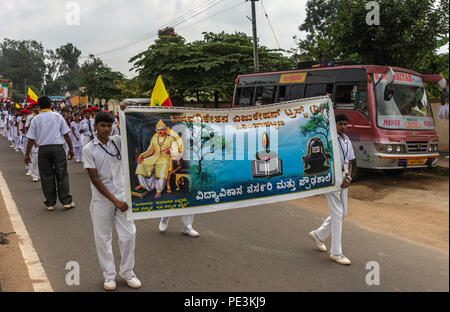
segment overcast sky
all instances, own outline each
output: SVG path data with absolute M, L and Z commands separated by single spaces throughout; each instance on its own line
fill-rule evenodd
M 157 38 L 155 31 L 168 24 L 173 25 L 173 21 L 187 13 L 200 13 L 175 26 L 175 31 L 181 35 L 189 42 L 203 38 L 202 32 L 208 31 L 217 33 L 223 31 L 230 33 L 237 31 L 252 35 L 251 21 L 246 17 L 251 17 L 251 4 L 242 0 L 80 0 L 76 1 L 54 0 L 0 0 L 0 40 L 6 38 L 19 40 L 30 39 L 41 41 L 46 49 L 53 49 L 70 42 L 82 51 L 82 56 L 96 54 L 115 70 L 118 70 L 130 77 L 131 64 L 127 62 L 131 57 L 144 50 Z M 295 48 L 294 35 L 301 35 L 297 28 L 305 19 L 305 8 L 307 0 L 261 0 L 274 31 L 274 36 L 262 8 L 261 1 L 256 2 L 258 35 L 261 44 L 271 48 L 278 48 L 275 35 L 282 50 Z M 127 46 L 127 48 L 115 52 L 101 53 L 115 48 Z M 78 5 L 80 14 L 77 22 L 76 14 Z M 138 44 L 131 45 L 134 41 Z

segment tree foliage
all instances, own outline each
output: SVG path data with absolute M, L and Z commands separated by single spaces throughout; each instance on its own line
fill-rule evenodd
M 448 43 L 448 29 L 449 25 L 448 0 L 437 1 L 433 0 L 378 0 L 380 11 L 380 25 L 367 25 L 366 16 L 369 12 L 365 7 L 367 1 L 361 0 L 309 0 L 307 4 L 307 17 L 299 29 L 307 33 L 306 38 L 298 41 L 300 53 L 298 57 L 303 60 L 334 60 L 353 59 L 361 63 L 383 65 L 398 66 L 424 73 L 448 72 L 448 54 L 442 59 L 437 53 L 438 49 Z
M 12 93 L 14 101 L 21 102 L 26 97 L 27 91 L 27 87 L 33 86 L 33 91 L 39 94 L 43 84 L 43 80 L 46 68 L 44 47 L 41 43 L 34 40 L 21 40 L 4 39 L 4 41 L 0 43 L 0 76 L 13 82 Z
M 120 72 L 114 71 L 104 63 L 100 58 L 90 55 L 89 59 L 82 64 L 81 69 L 81 80 L 84 87 L 84 92 L 88 97 L 108 100 L 111 99 L 118 99 L 122 98 L 122 94 L 120 86 L 124 79 L 123 75 Z
M 161 31 L 158 39 L 145 51 L 131 58 L 130 62 L 134 63 L 133 67 L 138 73 L 138 80 L 145 91 L 151 91 L 158 75 L 162 74 L 170 96 L 175 104 L 181 105 L 185 97 L 196 97 L 199 102 L 201 98 L 214 99 L 217 106 L 219 100 L 231 100 L 233 92 L 235 78 L 253 66 L 253 54 L 251 38 L 243 33 L 228 34 L 223 32 L 217 34 L 209 32 L 203 33 L 203 40 L 186 43 L 185 39 L 178 35 L 173 31 Z M 261 66 L 265 70 L 292 69 L 292 62 L 279 51 L 270 50 L 263 46 L 259 50 Z

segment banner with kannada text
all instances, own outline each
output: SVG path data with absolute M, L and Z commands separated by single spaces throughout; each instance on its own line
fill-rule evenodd
M 141 219 L 201 213 L 252 206 L 322 194 L 338 190 L 342 182 L 342 172 L 338 151 L 337 135 L 332 104 L 328 97 L 318 97 L 257 107 L 226 109 L 210 109 L 179 107 L 129 107 L 120 113 L 120 120 L 122 140 L 122 158 L 128 205 L 133 208 L 128 210 L 128 218 Z

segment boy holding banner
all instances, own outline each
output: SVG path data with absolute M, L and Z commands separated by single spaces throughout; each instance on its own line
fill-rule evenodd
M 316 248 L 325 253 L 327 249 L 323 241 L 327 239 L 331 233 L 332 240 L 330 254 L 330 259 L 344 265 L 350 265 L 351 261 L 343 255 L 341 246 L 342 226 L 343 220 L 347 213 L 348 187 L 351 182 L 352 165 L 351 161 L 355 159 L 353 148 L 350 140 L 345 134 L 348 123 L 348 117 L 344 114 L 337 114 L 335 117 L 338 136 L 339 151 L 344 179 L 340 190 L 325 194 L 329 204 L 330 216 L 323 222 L 322 226 L 317 229 L 310 232 L 309 236 L 314 240 Z
M 83 147 L 83 157 L 84 167 L 88 172 L 91 182 L 92 198 L 90 209 L 98 258 L 103 271 L 105 290 L 116 290 L 116 284 L 115 280 L 116 272 L 112 248 L 112 230 L 114 223 L 118 235 L 121 258 L 119 275 L 126 280 L 129 287 L 134 288 L 141 288 L 141 283 L 133 272 L 136 229 L 134 222 L 127 220 L 126 212 L 129 208 L 125 200 L 124 181 L 120 151 L 121 151 L 121 136 L 110 136 L 114 119 L 109 113 L 100 112 L 96 114 L 94 127 L 96 131 L 95 137 Z

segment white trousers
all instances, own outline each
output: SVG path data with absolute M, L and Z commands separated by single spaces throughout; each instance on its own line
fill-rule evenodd
M 74 146 L 73 149 L 74 147 L 75 160 L 81 160 L 82 154 L 82 152 L 83 146 Z
M 331 234 L 332 239 L 331 244 L 331 248 L 330 253 L 334 255 L 342 254 L 342 244 L 341 246 L 342 228 L 343 220 L 347 214 L 348 188 L 346 188 L 331 193 L 327 193 L 326 196 L 328 203 L 330 212 L 330 216 L 323 222 L 322 226 L 315 230 L 316 235 L 321 241 L 325 241 Z
M 34 146 L 33 145 L 31 152 L 31 157 L 30 155 L 31 160 L 31 164 L 29 165 L 29 169 L 31 173 L 31 177 L 34 178 L 38 178 L 40 177 L 39 173 L 38 158 L 38 148 Z
M 95 240 L 95 243 L 100 265 L 103 271 L 103 275 L 105 279 L 115 279 L 116 275 L 115 265 L 112 248 L 112 234 L 113 224 L 115 224 L 116 231 L 118 235 L 118 241 L 120 253 L 120 274 L 129 280 L 133 275 L 133 269 L 135 261 L 134 254 L 135 246 L 136 228 L 133 221 L 127 221 L 126 212 L 122 212 L 114 206 L 113 202 L 100 201 L 96 202 L 91 202 L 90 208 Z
M 137 175 L 139 183 L 144 186 L 146 190 L 151 191 L 155 189 L 159 193 L 161 193 L 164 189 L 167 180 L 165 179 L 156 179 L 154 173 L 151 177 L 147 178 L 141 175 Z
M 182 223 L 185 228 L 192 227 L 193 222 L 194 220 L 194 216 L 196 215 L 184 215 L 180 217 L 182 218 L 181 219 Z M 169 219 L 171 217 L 165 217 Z

